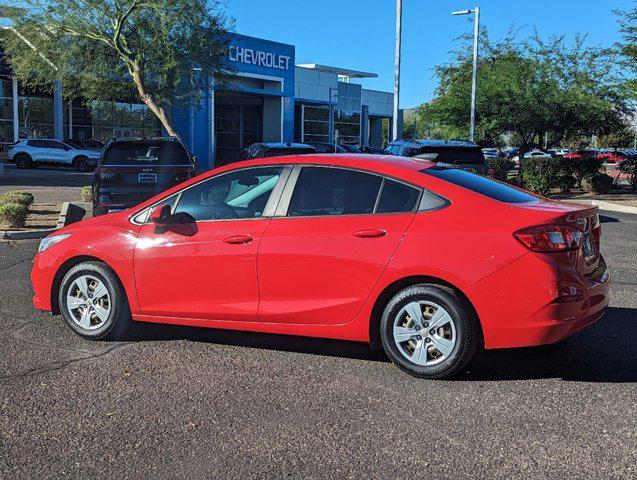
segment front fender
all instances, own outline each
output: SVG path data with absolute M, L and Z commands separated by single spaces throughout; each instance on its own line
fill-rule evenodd
M 126 292 L 132 313 L 139 313 L 139 305 L 136 293 L 133 271 L 133 260 L 137 236 L 137 231 L 105 225 L 88 228 L 67 229 L 63 233 L 71 233 L 71 236 L 35 256 L 31 277 L 35 292 L 34 305 L 38 308 L 51 311 L 56 302 L 57 288 L 65 273 L 73 266 L 84 261 L 100 261 L 108 265 L 116 274 L 120 280 Z

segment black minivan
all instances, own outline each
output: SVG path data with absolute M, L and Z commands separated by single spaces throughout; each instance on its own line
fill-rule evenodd
M 92 184 L 93 190 L 93 215 L 97 216 L 130 208 L 173 186 L 197 175 L 195 162 L 181 141 L 175 138 L 161 138 L 111 140 L 103 149 L 95 171 Z

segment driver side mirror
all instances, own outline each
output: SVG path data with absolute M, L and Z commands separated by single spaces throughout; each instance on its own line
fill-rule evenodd
M 171 206 L 168 204 L 164 204 L 166 205 L 156 207 L 151 211 L 150 216 L 150 220 L 154 225 L 159 226 L 164 226 L 168 225 L 171 214 Z
M 171 207 L 168 203 L 164 205 L 155 207 L 150 214 L 150 221 L 154 224 L 155 228 L 154 229 L 156 234 L 162 234 L 169 230 L 180 235 L 189 236 L 196 234 L 198 230 L 195 218 L 186 212 L 180 212 L 175 214 L 171 214 Z

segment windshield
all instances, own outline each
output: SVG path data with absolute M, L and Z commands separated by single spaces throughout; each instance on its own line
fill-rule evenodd
M 482 151 L 479 147 L 437 147 L 436 146 L 419 148 L 415 157 L 434 162 L 444 163 L 452 165 L 484 165 L 485 161 Z
M 102 165 L 155 165 L 169 166 L 180 165 L 191 165 L 190 159 L 185 149 L 179 142 L 173 141 L 137 141 L 133 142 L 115 142 L 110 145 L 105 152 Z

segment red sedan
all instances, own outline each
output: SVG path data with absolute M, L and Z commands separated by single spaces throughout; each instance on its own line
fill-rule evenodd
M 551 201 L 488 178 L 410 158 L 364 155 L 312 155 L 270 158 L 229 165 L 198 176 L 131 209 L 73 224 L 42 240 L 32 271 L 35 307 L 62 315 L 72 331 L 91 339 L 122 337 L 130 320 L 341 339 L 381 344 L 393 363 L 419 377 L 442 378 L 463 370 L 478 348 L 520 347 L 556 342 L 600 319 L 609 301 L 609 274 L 600 250 L 600 227 L 597 208 Z

